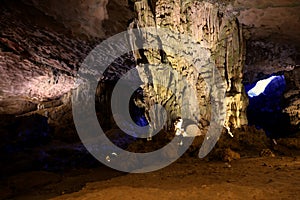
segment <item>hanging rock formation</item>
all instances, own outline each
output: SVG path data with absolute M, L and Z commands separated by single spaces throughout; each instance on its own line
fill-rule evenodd
M 135 2 L 134 7 L 137 14 L 137 19 L 134 26 L 139 28 L 148 27 L 166 28 L 182 34 L 191 35 L 197 45 L 194 46 L 197 48 L 202 48 L 208 52 L 211 56 L 209 62 L 216 66 L 222 78 L 226 88 L 226 96 L 224 99 L 227 107 L 225 123 L 227 127 L 237 128 L 247 123 L 245 110 L 248 102 L 242 84 L 245 49 L 241 28 L 230 7 L 225 4 L 194 1 L 161 0 L 155 1 L 140 0 Z M 211 73 L 211 71 L 202 71 L 199 77 L 199 72 L 195 71 L 194 66 L 187 62 L 183 56 L 164 53 L 152 50 L 145 50 L 136 55 L 137 58 L 144 58 L 144 63 L 154 64 L 167 63 L 180 74 L 187 78 L 188 82 L 196 87 L 199 103 L 198 107 L 203 121 L 210 121 L 210 100 L 206 85 L 201 76 L 205 76 L 205 73 Z M 147 91 L 146 105 L 148 102 L 148 108 L 153 102 L 162 104 L 168 106 L 172 117 L 176 117 L 176 115 L 180 115 L 180 110 L 176 104 L 171 104 L 177 100 L 173 96 L 167 95 L 168 92 L 163 89 L 143 88 Z M 143 36 L 149 40 L 156 40 L 149 35 Z M 154 76 L 159 73 L 150 70 L 150 74 Z M 207 76 L 214 76 L 212 74 Z M 200 58 L 199 60 L 206 58 Z

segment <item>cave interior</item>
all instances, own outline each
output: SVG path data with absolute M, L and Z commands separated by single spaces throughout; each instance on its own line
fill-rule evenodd
M 191 160 L 198 159 L 205 162 L 222 162 L 231 167 L 231 161 L 246 158 L 275 157 L 290 157 L 300 160 L 300 16 L 299 11 L 300 3 L 296 0 L 273 1 L 269 0 L 223 0 L 179 0 L 122 0 L 56 1 L 20 0 L 16 1 L 2 0 L 0 4 L 0 111 L 1 124 L 0 129 L 0 163 L 1 179 L 0 199 L 42 199 L 55 197 L 65 199 L 64 194 L 80 191 L 87 182 L 103 181 L 127 174 L 109 168 L 97 160 L 87 149 L 78 135 L 73 117 L 72 99 L 80 86 L 76 81 L 87 56 L 97 45 L 116 34 L 136 28 L 144 38 L 142 45 L 133 39 L 131 44 L 144 48 L 130 51 L 114 60 L 98 79 L 96 90 L 93 96 L 97 121 L 111 142 L 120 148 L 137 153 L 153 152 L 164 147 L 175 137 L 176 122 L 181 117 L 180 102 L 184 100 L 171 93 L 168 87 L 182 88 L 178 79 L 169 82 L 165 87 L 157 86 L 154 79 L 165 79 L 167 67 L 151 68 L 146 65 L 169 66 L 181 76 L 185 77 L 196 93 L 196 106 L 190 93 L 179 93 L 192 101 L 190 111 L 200 113 L 191 119 L 183 119 L 182 129 L 187 135 L 191 132 L 200 132 L 186 151 L 181 162 L 187 165 L 194 165 Z M 219 72 L 225 88 L 223 103 L 225 102 L 224 127 L 216 145 L 210 153 L 203 159 L 198 158 L 198 153 L 208 131 L 213 116 L 210 96 L 207 92 L 208 83 L 198 75 L 196 69 L 181 54 L 165 51 L 159 37 L 143 32 L 144 27 L 166 28 L 173 31 L 192 35 L 203 52 L 200 63 L 208 62 L 213 64 Z M 117 113 L 111 110 L 114 89 L 121 77 L 138 66 L 142 69 L 125 78 L 125 84 L 115 96 Z M 146 49 L 145 43 L 156 40 L 162 49 Z M 144 132 L 155 132 L 141 139 L 136 130 L 135 126 L 144 128 Z M 43 175 L 47 181 L 40 181 L 27 185 L 22 183 Z M 124 102 L 131 85 L 139 85 L 129 97 L 129 102 Z M 122 110 L 130 115 L 130 121 L 123 120 Z M 94 176 L 90 170 L 99 169 L 99 174 Z M 81 180 L 80 173 L 90 175 Z M 111 155 L 106 157 L 108 162 L 115 158 Z M 296 195 L 298 190 L 294 187 L 291 193 Z M 209 51 L 209 61 L 205 60 L 205 55 Z M 81 108 L 88 108 L 89 104 L 83 103 Z M 215 94 L 216 83 L 210 91 Z M 166 152 L 167 156 L 173 156 L 173 152 Z M 152 84 L 143 84 L 151 79 Z M 211 71 L 203 71 L 204 76 Z M 33 192 L 41 189 L 41 193 Z M 163 123 L 154 123 L 155 120 Z

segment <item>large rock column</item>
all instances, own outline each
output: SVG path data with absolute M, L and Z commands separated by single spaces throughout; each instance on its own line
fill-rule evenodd
M 225 126 L 233 128 L 237 128 L 247 123 L 246 114 L 245 112 L 248 102 L 242 83 L 244 58 L 245 51 L 241 28 L 230 7 L 222 4 L 194 1 L 164 0 L 152 1 L 140 0 L 135 2 L 134 7 L 137 14 L 135 27 L 150 27 L 152 26 L 166 28 L 184 34 L 190 34 L 195 40 L 199 48 L 208 50 L 210 54 L 210 60 L 218 69 L 226 86 L 226 95 L 225 99 L 227 107 Z M 153 50 L 145 50 L 136 54 L 137 59 L 143 63 L 155 64 L 164 63 L 168 63 L 182 75 L 186 77 L 190 83 L 197 89 L 197 93 L 200 113 L 201 114 L 200 121 L 202 126 L 209 125 L 203 121 L 210 121 L 210 99 L 206 89 L 207 86 L 201 76 L 205 76 L 203 73 L 199 76 L 192 65 L 179 55 L 171 55 L 165 52 L 164 53 Z M 162 103 L 168 107 L 171 117 L 175 117 L 179 112 L 177 104 L 170 103 L 176 101 L 172 95 L 167 95 L 168 91 L 158 90 L 147 88 L 143 88 L 150 91 L 145 94 L 152 94 L 145 97 L 146 104 L 150 105 L 154 102 L 158 103 Z M 150 70 L 149 75 L 154 75 L 157 73 Z M 155 40 L 148 35 L 147 40 Z

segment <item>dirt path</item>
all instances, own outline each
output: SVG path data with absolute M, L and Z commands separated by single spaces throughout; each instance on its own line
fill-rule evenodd
M 138 199 L 146 200 L 159 199 L 170 199 L 174 200 L 185 199 L 191 200 L 208 199 L 299 199 L 300 193 L 300 156 L 296 157 L 255 158 L 245 158 L 231 163 L 202 161 L 197 159 L 192 159 L 182 158 L 175 163 L 159 171 L 143 174 L 125 174 L 106 180 L 88 183 L 78 192 L 55 197 L 54 200 L 81 199 L 79 200 L 120 199 L 127 200 Z M 34 196 L 24 196 L 20 199 L 42 199 L 42 196 L 34 198 Z M 64 185 L 64 187 L 72 187 L 72 181 L 70 181 L 68 186 Z M 92 172 L 89 176 L 93 176 Z M 77 181 L 75 177 L 73 181 Z

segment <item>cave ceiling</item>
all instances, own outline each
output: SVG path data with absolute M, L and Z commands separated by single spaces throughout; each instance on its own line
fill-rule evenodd
M 270 40 L 268 41 L 287 43 L 291 45 L 297 45 L 299 48 L 300 40 L 300 15 L 299 11 L 300 3 L 298 0 L 236 0 L 234 4 L 234 9 L 238 9 L 239 13 L 238 19 L 245 27 L 250 33 L 249 37 L 253 40 Z

